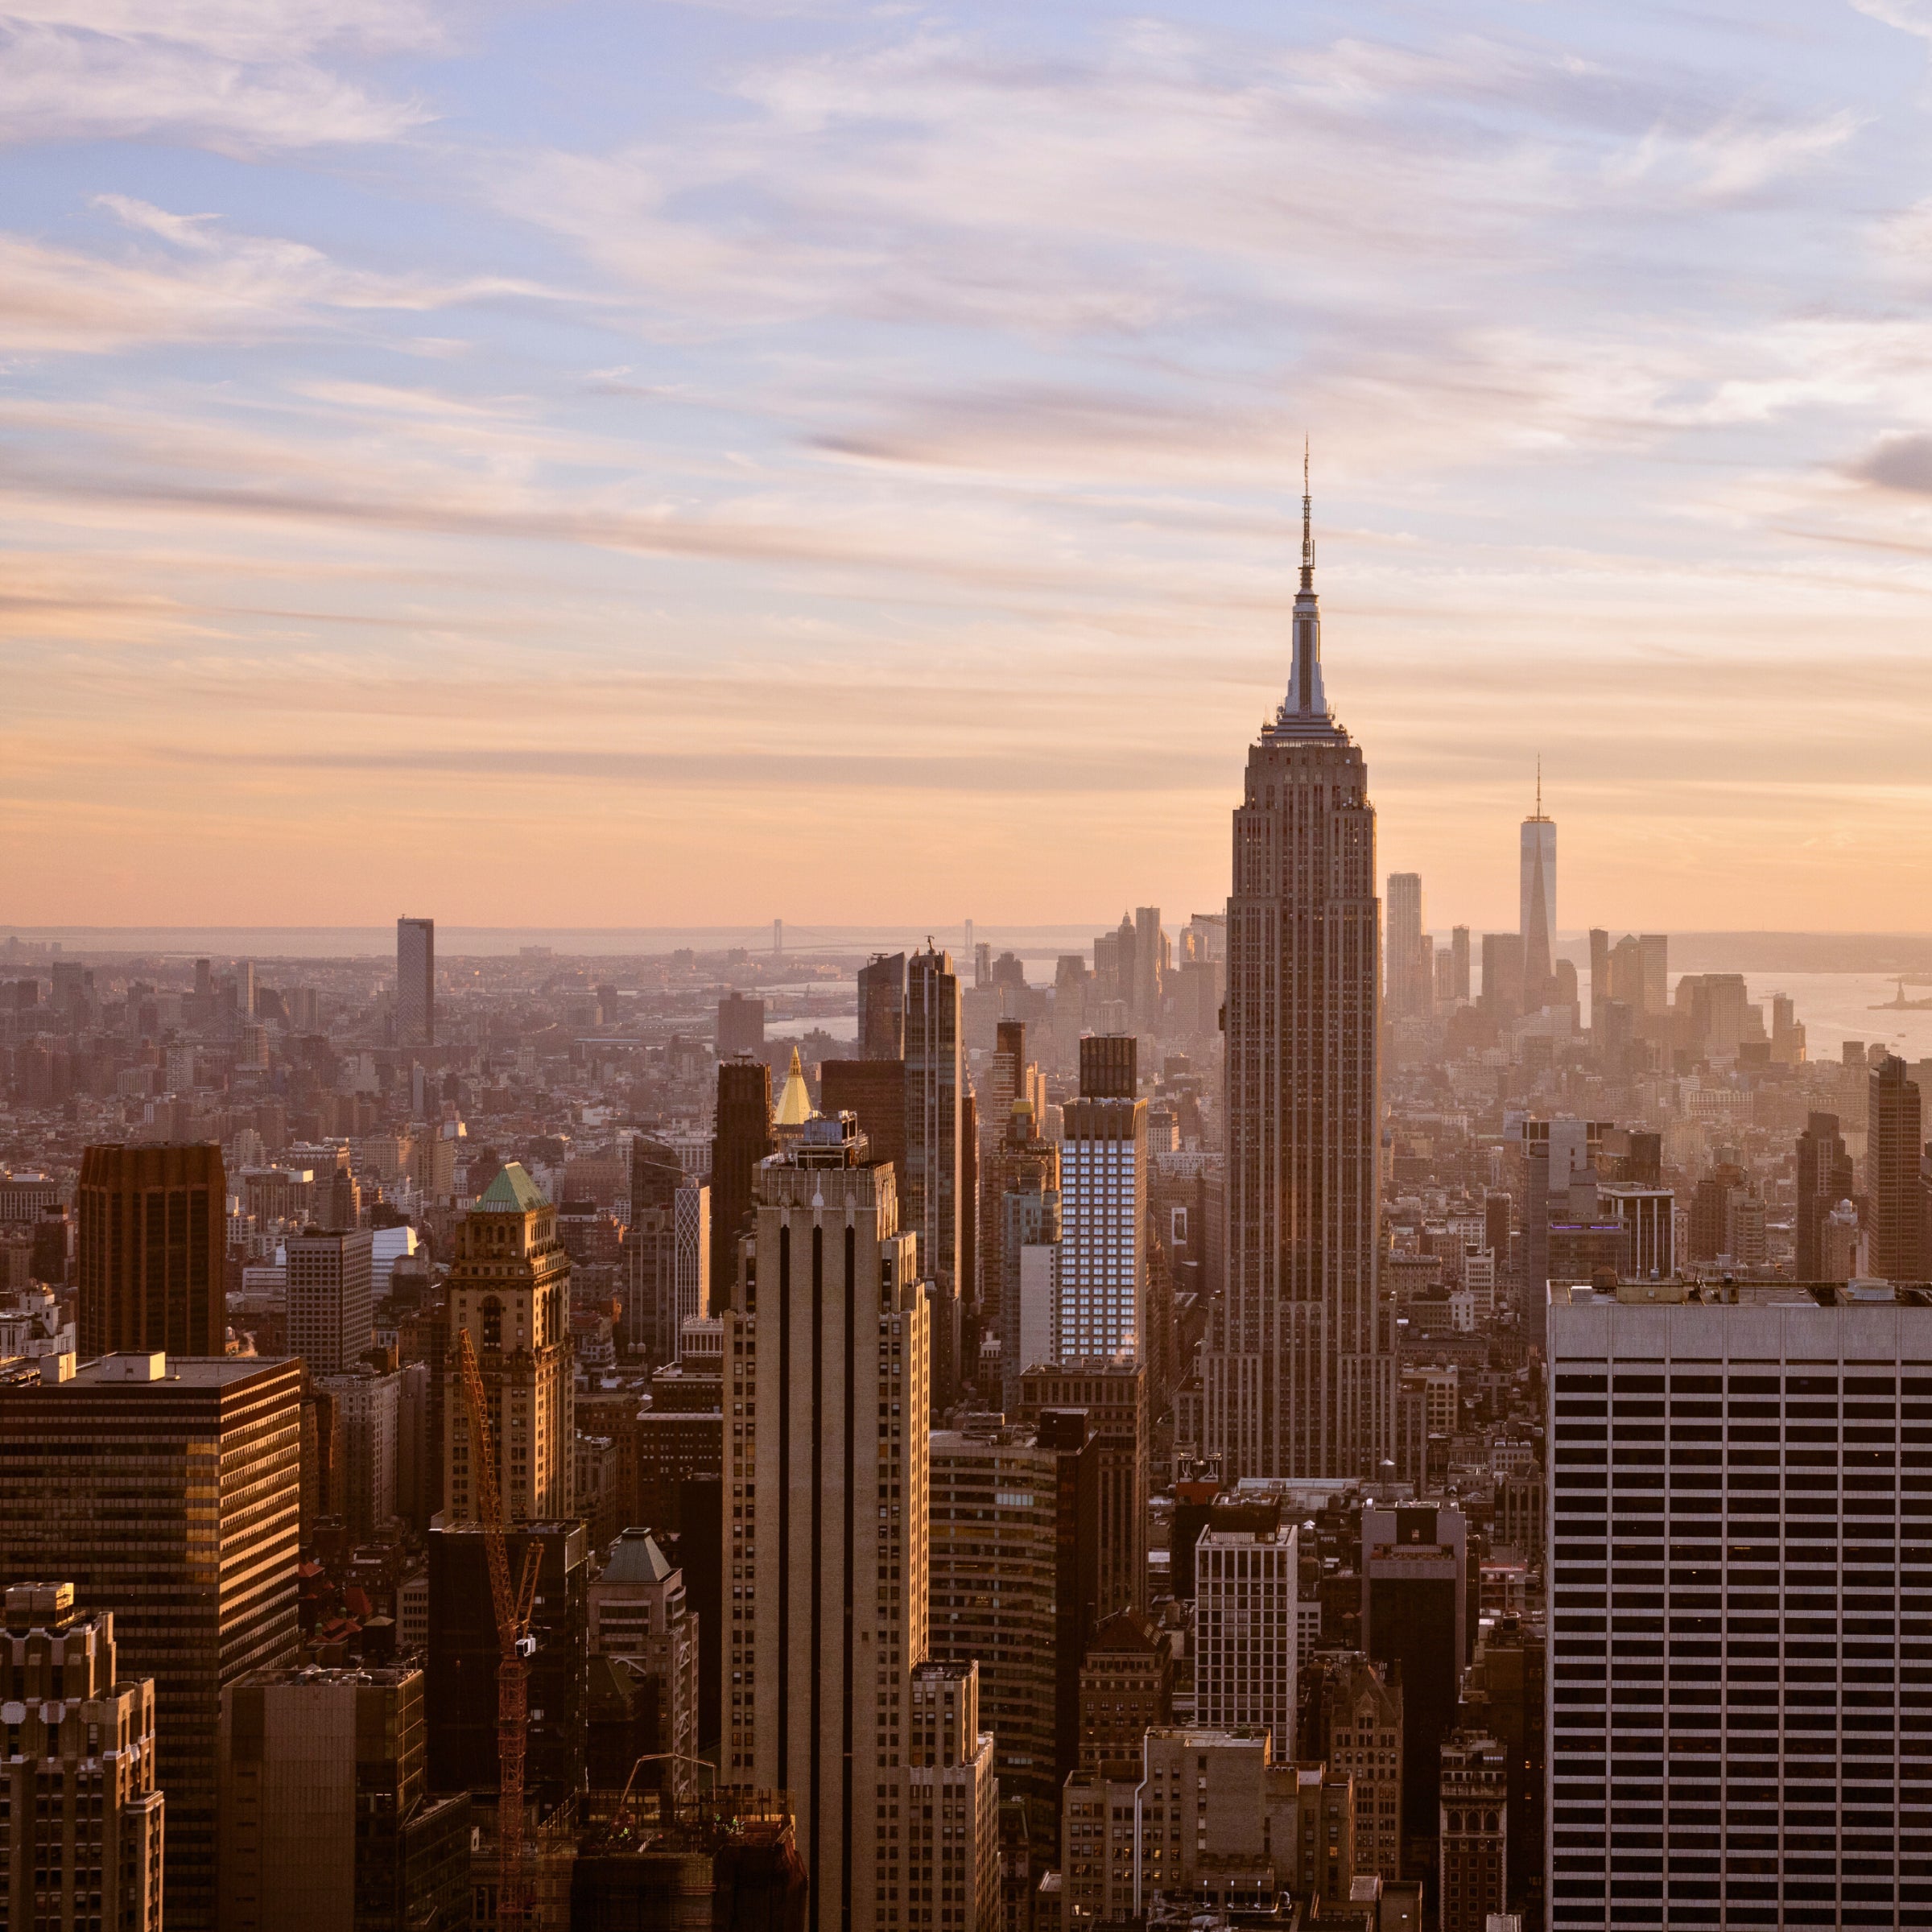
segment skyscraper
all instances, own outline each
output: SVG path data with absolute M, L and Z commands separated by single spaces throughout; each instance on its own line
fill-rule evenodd
M 482 1378 L 499 1468 L 497 1474 L 506 1525 L 557 1520 L 571 1515 L 574 1445 L 574 1380 L 569 1303 L 570 1259 L 557 1232 L 556 1212 L 519 1163 L 511 1162 L 493 1179 L 459 1228 L 448 1293 L 452 1337 L 444 1407 L 447 1461 L 444 1489 L 448 1518 L 452 1524 L 476 1521 L 478 1501 L 471 1463 L 473 1442 L 454 1342 L 457 1333 L 468 1331 Z
M 428 1046 L 435 1043 L 435 949 L 433 919 L 403 917 L 397 921 L 397 979 L 396 1013 L 398 1043 L 403 1046 Z
M 225 1352 L 225 1186 L 221 1148 L 217 1145 L 130 1146 L 92 1146 L 85 1150 L 77 1193 L 79 1261 L 79 1353 L 84 1360 L 123 1350 L 218 1357 Z
M 288 1349 L 304 1360 L 312 1375 L 331 1375 L 353 1366 L 373 1344 L 374 1233 L 367 1229 L 328 1233 L 312 1228 L 287 1240 L 286 1299 Z
M 105 1932 L 155 1932 L 162 1922 L 165 1797 L 156 1784 L 155 1683 L 120 1674 L 111 1609 L 76 1614 L 72 1584 L 20 1582 L 6 1586 L 5 1637 L 0 1642 L 0 1707 L 8 1710 L 8 1754 L 0 1763 L 0 1905 L 21 1915 L 4 1922 Z
M 1839 1201 L 1851 1199 L 1856 1190 L 1854 1166 L 1835 1114 L 1810 1113 L 1806 1129 L 1796 1140 L 1794 1278 L 1804 1282 L 1829 1279 L 1824 1266 L 1823 1238 L 1825 1224 Z
M 1195 1719 L 1204 1728 L 1224 1732 L 1250 1726 L 1266 1728 L 1277 1761 L 1291 1761 L 1294 1753 L 1297 1702 L 1297 1612 L 1299 1565 L 1299 1531 L 1293 1526 L 1264 1531 L 1208 1529 L 1195 1546 L 1196 1632 Z
M 741 1058 L 719 1063 L 710 1186 L 711 1228 L 710 1244 L 711 1305 L 714 1311 L 732 1303 L 737 1280 L 740 1236 L 749 1224 L 753 1178 L 759 1162 L 774 1150 L 770 1068 L 762 1059 Z
M 906 959 L 905 954 L 877 955 L 857 972 L 858 1030 L 858 1058 L 868 1061 L 896 1061 L 904 1058 Z
M 904 1179 L 903 1224 L 919 1238 L 917 1266 L 922 1276 L 937 1283 L 943 1297 L 956 1301 L 960 1290 L 961 1187 L 960 1100 L 964 1078 L 960 991 L 950 955 L 931 948 L 911 956 L 906 1009 L 906 1171 Z
M 782 1158 L 758 1170 L 754 1294 L 722 1318 L 733 1426 L 721 1509 L 733 1616 L 718 1668 L 724 1756 L 735 1780 L 791 1792 L 810 1885 L 813 1932 L 858 1932 L 912 1923 L 897 1853 L 877 1818 L 880 1787 L 898 1794 L 913 1757 L 912 1667 L 925 1657 L 927 1643 L 929 1309 L 915 1270 L 916 1238 L 899 1228 L 895 1176 L 870 1164 L 850 1116 L 811 1120 Z
M 720 1062 L 741 1054 L 762 1055 L 765 1042 L 766 1004 L 762 998 L 749 996 L 734 988 L 718 1003 L 716 1026 L 716 1051 Z
M 1387 878 L 1386 1000 L 1392 1018 L 1410 1018 L 1426 1009 L 1428 1001 L 1423 978 L 1424 901 L 1422 877 L 1416 873 L 1393 873 Z
M 1924 1591 L 1932 1553 L 1932 1502 L 1900 1446 L 1932 1421 L 1932 1310 L 1918 1291 L 1856 1302 L 1841 1288 L 1827 1307 L 1790 1287 L 1734 1287 L 1724 1299 L 1670 1301 L 1647 1283 L 1605 1294 L 1553 1288 L 1549 1324 L 1554 1530 L 1549 1569 L 1554 1651 L 1549 1677 L 1552 1926 L 1558 1932 L 1732 1927 L 1918 1926 L 1932 1908 L 1932 1885 L 1917 1856 L 1932 1802 L 1932 1739 L 1916 1702 L 1932 1624 Z M 1695 1428 L 1704 1448 L 1678 1448 Z
M 1467 1002 L 1472 997 L 1470 929 L 1467 926 L 1459 925 L 1451 928 L 1451 997 L 1456 1001 Z
M 1908 1078 L 1905 1063 L 1896 1055 L 1887 1055 L 1868 1074 L 1866 1179 L 1870 1208 L 1868 1220 L 1869 1273 L 1893 1282 L 1914 1282 L 1925 1278 L 1924 1230 L 1925 1211 L 1920 1163 L 1923 1137 L 1921 1096 L 1918 1084 Z
M 293 1663 L 299 1639 L 295 1596 L 299 1499 L 300 1364 L 242 1356 L 181 1359 L 143 1352 L 109 1355 L 85 1364 L 65 1381 L 0 1388 L 0 1578 L 70 1580 L 80 1611 L 112 1610 L 122 1674 L 155 1679 L 159 1782 L 166 1797 L 165 1922 L 171 1932 L 213 1932 L 217 1919 L 219 1717 L 222 1689 L 253 1670 Z
M 1553 998 L 1556 940 L 1556 825 L 1542 811 L 1539 760 L 1535 811 L 1521 824 L 1520 854 L 1520 931 L 1523 945 L 1523 1004 L 1532 1013 Z
M 1055 1360 L 1066 1364 L 1091 1358 L 1146 1360 L 1148 1340 L 1146 1240 L 1147 1179 L 1146 1103 L 1141 1100 L 1081 1098 L 1065 1104 L 1060 1158 L 1061 1182 L 1058 1323 Z
M 222 1853 L 220 1876 L 224 1932 L 303 1932 L 304 1928 L 341 1928 L 343 1932 L 451 1932 L 469 1923 L 471 1810 L 467 1795 L 434 1798 L 427 1791 L 423 1673 L 403 1665 L 354 1670 L 307 1667 L 257 1671 L 222 1694 Z
M 1363 754 L 1331 713 L 1323 688 L 1310 499 L 1304 494 L 1302 576 L 1294 610 L 1294 651 L 1289 692 L 1249 751 L 1242 800 L 1234 813 L 1226 1010 L 1227 1276 L 1203 1361 L 1204 1447 L 1221 1455 L 1225 1479 L 1263 1473 L 1324 1477 L 1370 1473 L 1393 1450 L 1393 1376 L 1377 1320 L 1379 903 L 1376 895 L 1374 820 Z
M 1160 908 L 1144 906 L 1135 910 L 1131 1003 L 1135 1026 L 1151 1032 L 1158 1027 L 1164 978 L 1166 968 L 1166 938 L 1162 929 Z

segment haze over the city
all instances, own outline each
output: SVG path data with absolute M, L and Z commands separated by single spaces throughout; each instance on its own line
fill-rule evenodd
M 1219 904 L 1243 750 L 1286 677 L 1303 437 L 1311 438 L 1330 692 L 1371 754 L 1384 865 L 1425 873 L 1439 918 L 1504 925 L 1516 901 L 1510 829 L 1531 804 L 1537 756 L 1564 834 L 1566 925 L 1911 931 L 1932 875 L 1923 646 L 1928 518 L 1926 112 L 1932 14 L 1911 0 L 1699 6 L 1020 6 L 226 4 L 11 0 L 0 10 L 0 327 L 7 916 L 23 923 L 382 924 L 424 894 L 452 924 L 1113 919 L 1124 904 Z

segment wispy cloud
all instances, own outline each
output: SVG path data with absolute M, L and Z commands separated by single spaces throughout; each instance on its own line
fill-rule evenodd
M 433 866 L 446 910 L 488 889 L 471 852 L 523 853 L 555 902 L 636 881 L 626 918 L 741 912 L 799 890 L 866 912 L 879 875 L 841 797 L 858 796 L 931 857 L 921 891 L 1047 917 L 1065 896 L 1212 901 L 1225 871 L 1225 810 L 1245 738 L 1281 677 L 1304 432 L 1313 432 L 1333 693 L 1369 749 L 1389 861 L 1423 865 L 1437 902 L 1476 919 L 1510 903 L 1505 822 L 1538 744 L 1568 799 L 1566 875 L 1610 918 L 1729 917 L 1791 880 L 1790 923 L 1831 922 L 1845 895 L 1781 852 L 1815 836 L 1855 865 L 1869 845 L 1844 770 L 1910 798 L 1932 704 L 1919 670 L 1917 611 L 1932 588 L 1931 332 L 1916 299 L 1932 262 L 1915 109 L 1896 99 L 1897 37 L 1851 12 L 1475 7 L 1450 18 L 1370 4 L 1269 18 L 1216 3 L 1130 19 L 1060 6 L 946 12 L 755 0 L 675 7 L 454 8 L 421 0 L 0 0 L 0 142 L 41 143 L 0 208 L 1 791 L 23 841 L 59 857 L 19 881 L 23 909 L 96 894 L 206 891 L 165 844 L 220 836 L 227 889 L 270 902 L 291 873 L 347 913 Z M 85 809 L 57 814 L 48 748 L 88 763 Z M 1932 890 L 1931 814 L 1888 886 Z M 1873 0 L 1865 11 L 1914 34 L 1923 8 Z M 1810 668 L 1823 647 L 1845 674 L 1822 702 Z
M 370 0 L 4 0 L 0 5 L 0 141 L 13 143 L 138 138 L 175 140 L 243 155 L 325 145 L 394 142 L 431 118 L 421 101 L 386 96 L 331 66 L 330 56 L 381 55 L 440 45 L 443 32 L 436 13 L 414 0 L 379 5 Z

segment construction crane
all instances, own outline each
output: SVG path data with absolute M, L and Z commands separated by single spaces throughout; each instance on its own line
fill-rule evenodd
M 498 1925 L 522 1925 L 528 1916 L 530 1891 L 522 1856 L 525 1820 L 524 1769 L 526 1738 L 528 1662 L 536 1646 L 529 1630 L 541 1562 L 541 1546 L 534 1537 L 528 1544 L 521 1575 L 513 1588 L 509 1565 L 494 1439 L 485 1388 L 470 1335 L 464 1329 L 457 1335 L 457 1353 L 468 1422 L 477 1518 L 483 1530 L 499 1648 L 497 1671 L 498 1816 Z

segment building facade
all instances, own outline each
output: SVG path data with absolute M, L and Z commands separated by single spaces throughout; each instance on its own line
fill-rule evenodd
M 299 1641 L 296 1594 L 299 1499 L 300 1366 L 296 1361 L 116 1354 L 87 1363 L 66 1381 L 0 1388 L 0 1577 L 71 1580 L 80 1611 L 112 1611 L 121 1671 L 155 1681 L 159 1783 L 167 1798 L 165 1917 L 170 1932 L 215 1932 L 217 1905 L 219 1713 L 222 1689 L 253 1670 L 292 1662 Z
M 1149 1338 L 1146 1296 L 1147 1107 L 1144 1100 L 1081 1097 L 1066 1104 L 1059 1154 L 1060 1183 L 1058 1324 L 1054 1359 L 1063 1364 L 1093 1358 L 1145 1360 Z
M 1255 1728 L 1266 1732 L 1278 1761 L 1292 1760 L 1296 1742 L 1298 1677 L 1298 1604 L 1300 1555 L 1298 1529 L 1263 1532 L 1207 1529 L 1195 1544 L 1195 1717 L 1201 1726 L 1221 1732 Z
M 910 1747 L 910 1673 L 928 1650 L 930 1307 L 916 1274 L 917 1236 L 900 1228 L 895 1175 L 870 1164 L 853 1118 L 810 1121 L 786 1156 L 759 1169 L 752 1278 L 722 1325 L 730 1435 L 720 1506 L 729 1620 L 717 1661 L 724 1765 L 733 1780 L 790 1791 L 811 1885 L 810 1922 L 816 1932 L 911 1926 L 913 1904 L 877 1814 L 902 1782 Z
M 374 1310 L 374 1234 L 367 1229 L 325 1232 L 313 1228 L 286 1240 L 286 1296 L 289 1352 L 302 1357 L 314 1376 L 332 1375 L 353 1367 L 372 1346 Z
M 1921 1292 L 1857 1300 L 1853 1291 L 1781 1286 L 1663 1301 L 1634 1287 L 1612 1298 L 1579 1290 L 1553 1294 L 1550 1325 L 1552 1471 L 1550 1923 L 1553 1928 L 1913 1926 L 1932 1913 L 1932 1881 L 1917 1855 L 1932 1817 L 1932 1736 L 1919 1707 L 1932 1640 L 1932 1499 L 1914 1441 L 1932 1426 L 1932 1307 Z
M 225 1181 L 221 1148 L 213 1145 L 97 1146 L 85 1150 L 76 1195 L 78 1230 L 78 1327 L 80 1357 L 85 1360 L 119 1352 L 166 1352 L 176 1356 L 220 1356 L 225 1352 Z
M 310 1666 L 254 1673 L 224 1690 L 221 1712 L 222 1808 L 220 1872 L 222 1932 L 455 1932 L 470 1925 L 470 1808 L 467 1795 L 433 1798 L 427 1790 L 423 1673 L 412 1666 L 341 1670 Z
M 166 1800 L 156 1781 L 155 1695 L 153 1680 L 120 1676 L 111 1611 L 76 1613 L 71 1583 L 9 1583 L 0 1645 L 0 1709 L 7 1712 L 8 1748 L 0 1773 L 0 1922 L 61 1932 L 162 1932 Z
M 1493 1915 L 1505 1912 L 1509 1893 L 1506 1829 L 1508 1788 L 1506 1757 L 1502 1745 L 1492 1737 L 1459 1731 L 1443 1741 L 1440 1751 L 1439 1823 L 1438 1920 L 1440 1932 L 1487 1932 Z
M 952 1318 L 962 1291 L 962 1214 L 972 1212 L 964 1193 L 963 1103 L 966 1088 L 961 994 L 950 955 L 931 948 L 912 956 L 908 963 L 905 1022 L 906 1161 L 902 1210 L 904 1226 L 918 1238 L 917 1265 L 921 1278 L 933 1282 L 940 1303 L 935 1321 L 942 1327 Z
M 396 1030 L 398 1043 L 404 1047 L 434 1045 L 436 1030 L 434 919 L 402 917 L 397 922 Z
M 714 1311 L 729 1306 L 738 1281 L 740 1237 L 748 1229 L 752 1215 L 753 1180 L 759 1163 L 774 1151 L 770 1067 L 762 1059 L 743 1057 L 719 1062 L 710 1180 L 711 1222 L 710 1248 L 711 1306 Z

